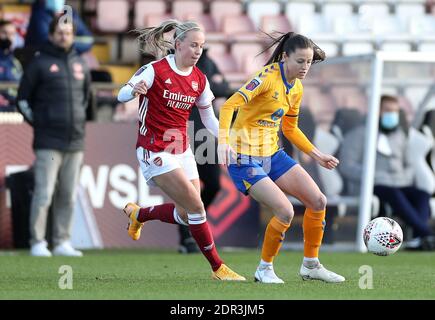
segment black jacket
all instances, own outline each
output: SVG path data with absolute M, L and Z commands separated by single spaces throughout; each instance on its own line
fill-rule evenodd
M 18 107 L 27 122 L 34 127 L 34 149 L 52 149 L 64 151 L 76 151 L 83 150 L 86 118 L 86 111 L 90 89 L 90 75 L 86 65 L 73 48 L 67 52 L 48 42 L 34 57 L 25 70 L 18 91 Z

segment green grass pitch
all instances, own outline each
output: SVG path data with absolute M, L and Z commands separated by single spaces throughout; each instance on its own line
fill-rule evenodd
M 414 253 L 400 252 L 388 257 L 380 257 L 370 254 L 348 253 L 321 253 L 321 261 L 326 267 L 346 277 L 346 282 L 341 284 L 329 284 L 318 281 L 302 281 L 298 274 L 303 252 L 283 251 L 275 260 L 275 271 L 286 283 L 282 285 L 266 285 L 253 282 L 253 276 L 260 254 L 260 250 L 252 250 L 232 252 L 220 252 L 223 258 L 230 267 L 247 277 L 248 281 L 241 283 L 220 282 L 211 279 L 209 265 L 201 254 L 183 255 L 170 251 L 130 250 L 93 250 L 84 252 L 84 258 L 36 258 L 30 257 L 26 251 L 0 253 L 0 299 L 107 299 L 200 300 L 205 299 L 218 300 L 241 299 L 245 300 L 344 299 L 435 299 L 435 253 Z M 59 268 L 63 265 L 69 265 L 72 269 L 72 289 L 60 290 L 59 279 L 64 275 L 59 273 Z M 359 283 L 370 283 L 359 278 L 369 274 L 358 272 L 365 264 L 373 269 L 373 289 L 361 289 Z

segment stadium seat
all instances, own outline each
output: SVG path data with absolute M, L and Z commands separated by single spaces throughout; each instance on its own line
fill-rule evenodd
M 210 52 L 214 55 L 218 55 L 227 53 L 227 46 L 225 43 L 213 42 L 206 42 L 206 46 Z
M 383 42 L 380 46 L 380 50 L 384 51 L 393 52 L 407 52 L 412 51 L 412 43 L 408 42 L 395 42 L 385 41 L 387 42 Z
M 329 3 L 327 2 L 323 4 L 322 9 L 322 13 L 328 21 L 333 21 L 338 17 L 343 17 L 352 15 L 353 9 L 352 4 L 350 3 Z
M 359 87 L 354 86 L 350 86 L 336 85 L 331 88 L 331 94 L 336 106 L 354 109 L 361 113 L 365 113 L 365 110 L 367 110 L 368 99 Z M 340 112 L 339 110 L 336 112 Z
M 235 89 L 241 86 L 247 79 L 247 74 L 238 70 L 238 65 L 236 60 L 231 54 L 227 52 L 218 54 L 210 52 L 209 56 L 215 62 L 219 69 L 224 75 L 226 79 L 230 84 L 230 87 Z
M 285 33 L 293 30 L 292 26 L 285 15 L 265 15 L 261 17 L 260 29 L 259 27 L 260 30 L 270 34 L 276 31 Z
M 415 175 L 415 181 L 417 189 L 423 190 L 429 194 L 433 194 L 435 191 L 435 177 L 432 170 L 426 160 L 426 157 L 434 145 L 434 138 L 430 129 L 428 126 L 424 126 L 421 132 L 412 127 L 409 129 L 408 148 L 407 153 L 410 157 L 409 161 L 414 169 Z
M 330 131 L 337 138 L 340 143 L 346 134 L 353 129 L 359 125 L 363 124 L 364 118 L 363 114 L 358 110 L 353 108 L 345 108 L 341 108 L 336 110 Z
M 419 16 L 411 17 L 409 21 L 409 31 L 411 35 L 420 39 L 435 39 L 435 16 L 431 15 L 428 15 L 424 16 Z
M 202 1 L 198 0 L 176 0 L 172 2 L 172 8 L 171 12 L 173 16 L 180 20 L 185 20 L 185 19 L 188 14 L 192 14 L 197 16 L 202 14 L 204 11 L 204 6 Z
M 203 27 L 207 34 L 206 35 L 207 40 L 208 40 L 210 31 L 211 32 L 216 32 L 217 30 L 215 22 L 211 16 L 211 15 L 207 14 L 203 14 L 189 13 L 184 16 L 184 20 L 194 21 L 201 25 Z
M 275 16 L 280 14 L 281 8 L 279 1 L 252 1 L 248 3 L 247 14 L 252 20 L 254 24 L 257 28 L 261 25 L 263 16 Z
M 99 0 L 97 6 L 97 27 L 99 31 L 109 33 L 125 32 L 127 30 L 129 22 L 128 18 L 129 6 L 129 2 L 122 0 Z
M 216 64 L 221 72 L 225 74 L 228 73 L 237 72 L 238 69 L 237 62 L 231 54 L 227 52 L 222 52 L 210 51 L 209 54 L 210 58 L 213 59 Z
M 336 107 L 333 100 L 331 95 L 323 92 L 316 86 L 304 86 L 304 94 L 302 102 L 303 105 L 309 105 L 312 111 L 315 118 L 317 124 L 328 129 L 332 121 L 333 117 Z
M 147 26 L 149 26 L 148 21 L 148 17 L 154 15 L 163 16 L 166 12 L 166 4 L 164 1 L 156 0 L 139 0 L 135 2 L 134 11 L 135 16 L 134 21 L 135 28 L 141 28 Z
M 416 3 L 397 3 L 395 7 L 396 16 L 404 22 L 407 22 L 411 17 L 416 16 L 424 16 L 425 14 L 425 8 L 423 4 L 421 2 L 420 4 Z
M 220 30 L 223 22 L 223 17 L 227 16 L 229 12 L 232 15 L 242 15 L 243 11 L 242 3 L 238 1 L 234 0 L 218 0 L 210 2 L 210 13 L 214 20 L 216 25 L 217 29 Z
M 435 52 L 435 42 L 433 41 L 429 41 L 431 42 L 420 42 L 418 46 L 417 50 L 421 52 Z
M 343 43 L 343 47 L 342 48 L 343 55 L 355 55 L 370 54 L 374 52 L 374 47 L 373 43 L 366 41 L 363 42 L 357 41 L 353 42 L 349 42 Z
M 327 197 L 336 196 L 340 195 L 343 189 L 343 180 L 341 176 L 337 170 L 329 170 L 318 165 L 319 177 L 322 183 L 323 187 L 323 192 Z M 318 127 L 316 129 L 313 143 L 323 152 L 327 154 L 336 154 L 340 144 L 339 140 L 332 134 Z
M 172 15 L 168 14 L 157 14 L 155 15 L 148 15 L 145 17 L 144 24 L 145 27 L 155 27 L 160 25 L 163 21 L 174 18 Z
M 314 3 L 304 2 L 288 2 L 285 8 L 285 14 L 293 26 L 297 24 L 300 19 L 298 18 L 305 15 L 309 15 L 314 14 L 315 10 L 315 5 Z
M 97 8 L 97 4 L 98 0 L 86 0 L 88 1 L 84 1 L 84 11 L 90 13 L 94 12 L 95 13 Z
M 425 97 L 428 91 L 426 87 L 420 86 L 406 86 L 405 91 L 405 95 L 412 103 L 415 108 L 419 108 L 418 107 Z M 434 45 L 434 49 L 435 51 L 435 47 Z
M 318 39 L 313 38 L 313 39 L 316 43 L 325 53 L 327 58 L 330 57 L 338 56 L 339 54 L 339 46 L 337 43 L 330 41 L 325 41 L 319 40 L 321 41 L 315 41 Z
M 133 74 L 137 71 L 138 67 L 139 66 L 131 66 L 115 65 L 110 64 L 106 65 L 101 65 L 101 67 L 111 73 L 112 77 L 113 77 L 113 81 L 115 84 L 122 85 L 126 84 L 130 79 L 132 75 Z
M 383 16 L 387 15 L 391 12 L 387 3 L 372 3 L 368 2 L 368 3 L 364 1 L 359 7 L 358 9 L 358 13 L 363 16 L 372 17 L 380 15 Z
M 353 15 L 336 17 L 332 23 L 332 29 L 335 34 L 340 40 L 345 41 L 349 39 L 353 41 L 359 40 L 360 41 L 367 41 L 371 39 L 370 25 L 359 16 L 360 15 Z
M 256 32 L 256 30 L 250 18 L 246 15 L 228 15 L 223 18 L 222 26 L 221 30 L 231 41 L 235 41 L 237 42 L 241 41 L 246 42 L 253 42 L 261 40 L 259 36 Z
M 140 57 L 139 52 L 139 47 L 138 43 L 135 38 L 128 37 L 124 37 L 121 43 L 121 53 L 122 51 L 121 60 L 119 62 L 127 64 L 134 64 L 138 62 Z
M 238 66 L 238 70 L 247 73 L 248 77 L 262 68 L 268 58 L 263 54 L 259 55 L 264 49 L 262 45 L 258 43 L 234 43 L 231 47 L 231 53 L 236 61 Z
M 394 35 L 402 35 L 406 34 L 407 30 L 406 25 L 396 16 L 392 16 L 389 15 L 385 16 L 375 16 L 372 21 L 371 28 L 372 26 L 372 33 L 375 35 L 385 35 L 390 38 Z
M 333 34 L 331 25 L 322 14 L 310 14 L 306 15 L 301 15 L 296 24 L 296 31 L 316 40 L 334 41 L 337 37 Z

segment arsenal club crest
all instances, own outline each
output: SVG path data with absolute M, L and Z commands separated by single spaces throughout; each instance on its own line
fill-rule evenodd
M 162 161 L 161 157 L 158 157 L 153 160 L 153 161 L 155 165 L 161 167 L 162 165 Z
M 55 73 L 59 72 L 59 68 L 56 64 L 52 64 L 49 70 L 51 73 Z
M 194 91 L 198 91 L 198 82 L 194 81 L 192 81 L 192 88 Z

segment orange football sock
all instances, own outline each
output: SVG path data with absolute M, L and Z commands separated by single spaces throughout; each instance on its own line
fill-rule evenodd
M 303 221 L 304 245 L 304 257 L 311 258 L 317 258 L 319 253 L 319 249 L 321 244 L 324 232 L 325 223 L 325 210 L 315 212 L 311 209 L 306 209 L 304 214 Z
M 290 225 L 291 224 L 286 224 L 282 222 L 274 216 L 270 221 L 267 226 L 266 230 L 262 250 L 262 260 L 269 263 L 272 263 L 274 258 L 278 253 L 283 241 L 285 236 L 285 232 L 286 232 Z

